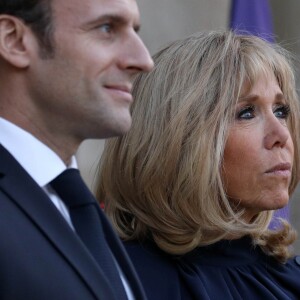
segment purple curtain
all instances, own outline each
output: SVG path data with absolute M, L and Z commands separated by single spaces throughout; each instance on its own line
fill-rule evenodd
M 270 5 L 268 0 L 232 0 L 231 11 L 230 24 L 230 28 L 235 30 L 237 32 L 252 35 L 258 36 L 270 42 L 274 42 L 275 40 L 273 32 L 273 27 L 271 11 Z M 273 219 L 270 225 L 270 229 L 274 229 L 278 227 L 279 223 L 276 219 L 279 217 L 286 219 L 289 219 L 289 207 L 288 206 L 276 211 Z
M 243 33 L 246 33 L 250 35 L 255 35 L 260 37 L 271 42 L 274 42 L 273 26 L 271 13 L 271 9 L 268 0 L 232 0 L 231 10 L 230 27 L 236 31 Z

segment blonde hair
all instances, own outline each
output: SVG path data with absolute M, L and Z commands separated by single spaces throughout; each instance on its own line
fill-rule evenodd
M 229 235 L 238 236 L 248 234 L 252 235 L 254 243 L 258 244 L 268 253 L 283 261 L 288 257 L 287 247 L 295 238 L 295 234 L 289 225 L 285 223 L 281 232 L 272 232 L 267 229 L 274 212 L 262 211 L 250 225 L 242 221 L 243 211 L 234 212 L 226 195 L 221 176 L 222 159 L 229 125 L 233 122 L 235 107 L 245 82 L 253 85 L 260 75 L 274 74 L 291 110 L 288 124 L 294 144 L 295 154 L 290 193 L 294 190 L 299 179 L 299 110 L 294 77 L 286 52 L 277 45 L 270 44 L 256 37 L 236 34 L 229 32 L 218 32 L 198 33 L 170 44 L 154 55 L 155 68 L 148 74 L 142 74 L 135 81 L 133 92 L 135 101 L 132 107 L 133 126 L 125 136 L 113 139 L 107 142 L 101 159 L 96 196 L 105 202 L 106 211 L 121 237 L 127 240 L 151 237 L 159 247 L 170 254 L 185 254 L 198 246 L 211 244 Z

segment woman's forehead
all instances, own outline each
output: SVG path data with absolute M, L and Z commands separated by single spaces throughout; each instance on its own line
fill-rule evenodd
M 253 72 L 246 74 L 245 78 L 242 78 L 241 88 L 240 91 L 238 99 L 239 98 L 244 97 L 249 94 L 254 85 L 259 81 L 263 81 L 267 82 L 275 80 L 278 84 L 278 81 L 272 69 L 262 68 L 261 69 L 257 69 L 255 73 Z

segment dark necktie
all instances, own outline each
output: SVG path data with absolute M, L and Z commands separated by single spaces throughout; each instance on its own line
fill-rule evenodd
M 127 299 L 126 293 L 123 286 L 121 279 L 109 247 L 105 239 L 105 236 L 103 231 L 96 200 L 83 181 L 78 170 L 76 169 L 67 169 L 57 177 L 50 183 L 53 188 L 64 202 L 68 208 L 73 225 L 78 235 L 93 256 L 108 279 L 115 293 L 116 299 Z

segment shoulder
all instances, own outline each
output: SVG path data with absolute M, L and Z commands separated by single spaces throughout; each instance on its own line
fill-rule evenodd
M 277 268 L 280 272 L 285 271 L 283 272 L 290 275 L 297 274 L 299 279 L 300 274 L 300 255 L 296 256 L 295 256 L 289 259 L 286 263 L 281 265 L 282 266 Z
M 154 243 L 150 242 L 143 243 L 136 241 L 131 241 L 123 243 L 134 265 L 149 299 L 175 299 L 182 299 L 185 292 L 181 282 L 179 279 L 179 274 L 177 270 L 175 258 L 159 249 Z
M 162 251 L 153 243 L 148 242 L 146 243 L 141 243 L 137 241 L 132 241 L 123 243 L 132 261 L 138 272 L 141 270 L 144 277 L 149 277 L 146 279 L 152 280 L 156 280 L 159 276 L 163 279 L 169 278 L 176 279 L 178 275 L 175 264 L 172 259 L 171 255 L 167 254 Z
M 296 265 L 299 269 L 300 271 L 300 255 L 297 256 L 296 256 L 292 259 L 292 263 Z
M 123 242 L 126 249 L 134 264 L 138 267 L 142 264 L 144 268 L 150 266 L 154 276 L 156 274 L 153 272 L 164 272 L 170 274 L 168 275 L 176 276 L 177 272 L 174 260 L 171 255 L 164 252 L 157 247 L 154 243 L 150 242 L 143 243 L 136 241 L 131 241 L 127 242 Z

